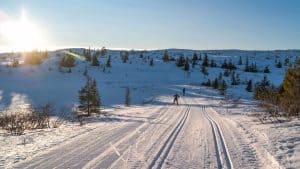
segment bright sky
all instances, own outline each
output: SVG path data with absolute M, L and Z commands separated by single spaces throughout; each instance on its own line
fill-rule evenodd
M 35 46 L 39 48 L 62 47 L 98 47 L 140 49 L 175 48 L 206 49 L 295 49 L 300 47 L 300 0 L 180 0 L 48 0 L 0 0 L 0 26 L 1 30 L 0 39 L 0 50 L 17 48 L 29 49 Z M 15 31 L 18 36 L 14 35 Z

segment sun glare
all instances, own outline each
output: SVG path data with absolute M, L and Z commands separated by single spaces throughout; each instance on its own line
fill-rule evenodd
M 1 25 L 1 34 L 4 38 L 8 44 L 7 45 L 11 50 L 18 51 L 27 51 L 35 49 L 39 49 L 43 48 L 45 43 L 40 31 L 38 30 L 37 26 L 30 22 L 26 15 L 26 13 L 23 9 L 20 20 L 7 20 L 3 23 Z

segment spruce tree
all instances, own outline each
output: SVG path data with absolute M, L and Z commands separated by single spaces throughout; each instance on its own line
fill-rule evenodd
M 86 60 L 86 61 L 90 62 L 91 60 L 91 51 L 89 46 L 89 49 L 85 49 L 83 50 L 83 54 Z
M 296 62 L 296 66 L 294 68 L 290 68 L 286 71 L 285 76 L 283 82 L 281 86 L 281 90 L 279 91 L 280 97 L 280 103 L 281 105 L 284 109 L 287 112 L 288 116 L 299 116 L 300 110 L 300 59 Z
M 266 73 L 270 73 L 269 66 L 265 66 L 264 71 L 262 72 Z
M 249 59 L 250 58 L 246 57 L 245 69 L 244 70 L 245 72 L 249 72 L 250 71 L 249 68 Z
M 149 65 L 152 66 L 154 65 L 154 62 L 152 57 L 149 62 Z
M 181 55 L 177 60 L 176 65 L 179 67 L 181 67 L 185 65 L 186 59 L 185 61 L 184 57 L 182 53 Z
M 276 65 L 277 68 L 282 68 L 282 64 L 281 60 L 279 60 Z
M 111 66 L 112 68 L 111 61 L 111 56 L 109 55 L 107 60 L 106 63 L 106 67 L 110 68 Z
M 227 89 L 227 85 L 225 80 L 223 80 L 220 85 L 219 90 L 221 95 L 224 95 Z
M 253 89 L 252 84 L 252 80 L 251 79 L 247 81 L 246 91 L 251 92 L 252 92 L 252 87 Z
M 235 72 L 234 70 L 231 74 L 231 85 L 238 85 L 238 83 L 236 79 Z
M 163 60 L 163 62 L 168 62 L 170 59 L 170 57 L 167 50 L 165 50 L 162 58 Z
M 206 54 L 205 53 L 204 59 L 202 65 L 203 66 L 207 67 L 209 63 L 208 55 Z
M 59 66 L 62 67 L 68 67 L 69 68 L 75 66 L 75 59 L 73 58 L 74 57 L 68 54 L 66 54 L 60 61 Z
M 96 55 L 93 55 L 92 60 L 92 61 L 91 65 L 94 66 L 99 66 L 100 65 Z
M 242 61 L 242 57 L 240 56 L 239 58 L 238 65 L 242 65 L 243 64 Z
M 192 58 L 193 59 L 191 60 L 196 62 L 198 59 L 198 55 L 195 53 L 194 53 Z
M 219 87 L 219 82 L 218 78 L 215 78 L 214 82 L 213 80 L 212 86 L 214 89 L 218 89 Z
M 189 63 L 188 58 L 186 58 L 185 61 L 184 65 L 184 69 L 185 71 L 189 71 L 189 65 L 188 61 Z
M 131 99 L 130 92 L 130 88 L 128 87 L 126 87 L 125 94 L 125 101 L 124 102 L 125 106 L 130 106 Z
M 90 117 L 91 113 L 96 113 L 100 112 L 100 108 L 101 102 L 98 89 L 97 88 L 96 80 L 91 78 L 92 77 L 87 76 L 87 80 L 85 86 L 82 87 L 79 91 L 79 103 L 80 103 L 78 107 L 81 112 L 83 113 L 87 113 L 88 117 L 89 115 Z

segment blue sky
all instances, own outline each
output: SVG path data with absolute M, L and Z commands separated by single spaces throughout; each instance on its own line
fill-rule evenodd
M 89 46 L 98 47 L 105 46 L 109 48 L 149 49 L 158 48 L 178 48 L 201 49 L 292 49 L 300 48 L 300 1 L 296 0 L 207 0 L 89 0 L 51 0 L 47 1 L 39 0 L 0 0 L 0 14 L 3 13 L 13 19 L 19 17 L 22 9 L 26 11 L 28 18 L 42 30 L 46 34 L 48 45 L 60 47 L 71 46 Z M 0 47 L 5 45 L 6 42 L 0 38 Z

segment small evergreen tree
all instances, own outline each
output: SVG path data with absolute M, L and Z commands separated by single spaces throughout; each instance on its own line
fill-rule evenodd
M 208 55 L 206 54 L 205 53 L 204 59 L 202 65 L 203 66 L 207 67 L 209 63 Z
M 66 54 L 61 60 L 59 64 L 61 67 L 68 67 L 68 68 L 76 66 L 75 65 L 75 59 L 73 58 L 74 57 L 68 54 Z
M 111 56 L 109 55 L 107 60 L 106 63 L 106 67 L 110 68 L 111 66 L 112 68 L 111 61 Z
M 177 60 L 176 64 L 179 68 L 180 67 L 184 66 L 186 61 L 183 56 L 183 54 L 181 54 L 181 55 Z
M 276 65 L 277 68 L 282 68 L 282 64 L 281 60 L 279 60 Z
M 96 113 L 100 112 L 100 108 L 101 102 L 98 89 L 97 88 L 96 80 L 91 78 L 92 77 L 87 76 L 87 80 L 85 86 L 82 87 L 79 92 L 79 103 L 80 103 L 78 107 L 81 112 L 86 113 L 89 117 L 91 114 L 92 113 Z
M 246 91 L 251 92 L 252 92 L 252 87 L 253 89 L 252 84 L 252 80 L 251 79 L 247 81 Z
M 194 53 L 192 58 L 193 59 L 191 60 L 196 62 L 198 59 L 198 55 L 195 53 Z
M 238 65 L 242 65 L 243 64 L 242 61 L 242 57 L 240 56 L 239 58 Z
M 269 66 L 265 66 L 264 71 L 262 72 L 266 73 L 270 73 Z
M 249 72 L 250 71 L 249 68 L 249 59 L 250 58 L 246 57 L 245 69 L 244 70 L 245 72 Z
M 154 64 L 153 58 L 151 58 L 149 64 L 151 66 L 155 65 Z
M 128 87 L 126 87 L 125 94 L 125 103 L 124 101 L 125 106 L 130 106 L 131 99 L 130 94 L 130 88 Z
M 222 63 L 221 68 L 226 69 L 228 69 L 228 66 L 227 61 L 228 60 L 224 59 L 223 64 Z
M 219 82 L 218 78 L 215 78 L 215 79 L 212 84 L 213 89 L 218 89 L 219 87 Z
M 235 73 L 234 70 L 231 74 L 231 85 L 238 85 L 238 83 L 236 79 Z
M 163 62 L 168 62 L 170 59 L 170 57 L 167 50 L 165 50 L 162 58 L 163 60 Z
M 296 63 L 295 67 L 294 68 L 290 68 L 286 71 L 285 76 L 283 82 L 281 86 L 281 90 L 279 92 L 279 96 L 280 104 L 286 112 L 288 116 L 299 116 L 300 110 L 300 58 Z
M 221 95 L 224 95 L 227 89 L 227 85 L 225 80 L 223 80 L 220 85 L 219 90 Z
M 185 71 L 189 71 L 189 65 L 188 61 L 189 63 L 188 58 L 186 58 L 185 61 L 184 65 L 184 69 Z
M 83 56 L 85 57 L 86 61 L 90 62 L 91 60 L 91 51 L 89 46 L 89 49 L 84 49 L 83 52 Z
M 94 66 L 99 66 L 100 65 L 96 55 L 93 55 L 92 60 L 92 61 L 91 65 Z

